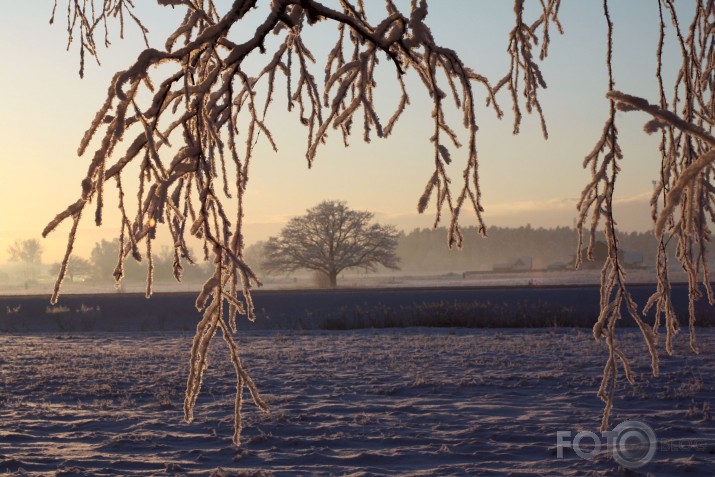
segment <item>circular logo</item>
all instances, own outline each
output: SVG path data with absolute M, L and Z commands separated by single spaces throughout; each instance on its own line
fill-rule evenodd
M 657 449 L 657 443 L 655 434 L 652 428 L 643 422 L 633 420 L 629 420 L 621 423 L 614 428 L 612 432 L 615 437 L 613 441 L 611 450 L 614 459 L 623 466 L 629 469 L 633 469 L 641 467 L 651 461 L 654 456 Z

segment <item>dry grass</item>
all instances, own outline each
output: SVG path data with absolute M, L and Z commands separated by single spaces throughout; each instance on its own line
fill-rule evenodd
M 371 328 L 439 327 L 484 328 L 538 328 L 569 327 L 592 328 L 595 318 L 594 314 L 553 303 L 541 301 L 535 303 L 527 301 L 503 302 L 451 302 L 442 301 L 395 307 L 379 304 L 348 307 L 343 307 L 323 320 L 319 328 L 329 330 L 341 330 Z M 697 317 L 700 326 L 715 326 L 715 318 L 710 314 L 703 313 Z M 624 326 L 635 326 L 634 322 L 624 322 Z

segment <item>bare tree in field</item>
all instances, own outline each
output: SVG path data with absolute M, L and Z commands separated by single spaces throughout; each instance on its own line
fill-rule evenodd
M 35 277 L 35 270 L 36 266 L 42 263 L 43 247 L 37 239 L 29 239 L 27 240 L 17 240 L 8 247 L 8 257 L 10 261 L 24 263 L 29 271 L 29 278 L 34 281 Z
M 52 300 L 56 301 L 82 215 L 92 214 L 98 226 L 103 221 L 104 194 L 115 188 L 119 199 L 121 245 L 114 276 L 120 280 L 126 257 L 148 261 L 147 295 L 151 294 L 153 268 L 152 249 L 158 224 L 164 224 L 174 243 L 173 267 L 176 278 L 181 279 L 182 261 L 190 259 L 185 239 L 191 234 L 204 242 L 204 256 L 216 266 L 195 303 L 204 313 L 194 338 L 185 401 L 185 416 L 190 422 L 207 364 L 206 355 L 210 340 L 219 330 L 229 347 L 238 382 L 235 438 L 238 442 L 243 391 L 246 385 L 259 407 L 266 407 L 240 361 L 234 336 L 237 313 L 255 319 L 250 288 L 261 283 L 243 258 L 243 204 L 256 142 L 260 139 L 275 148 L 270 110 L 280 94 L 306 136 L 305 158 L 310 166 L 330 134 L 346 143 L 354 133 L 365 141 L 389 136 L 409 105 L 405 81 L 411 75 L 431 98 L 432 151 L 424 157 L 435 165 L 416 207 L 423 213 L 432 201 L 437 223 L 446 215 L 449 245 L 461 245 L 460 216 L 465 207 L 474 210 L 481 234 L 485 234 L 477 165 L 477 103 L 482 103 L 499 117 L 503 115 L 496 96 L 505 91 L 514 115 L 513 132 L 518 134 L 524 111 L 538 115 L 545 138 L 548 132 L 538 93 L 547 85 L 539 65 L 547 56 L 553 29 L 561 30 L 558 15 L 561 0 L 534 1 L 528 16 L 522 0 L 514 0 L 514 23 L 505 41 L 510 66 L 502 77 L 491 80 L 463 64 L 455 51 L 439 44 L 429 30 L 427 0 L 412 0 L 402 11 L 393 0 L 384 1 L 384 14 L 369 20 L 362 0 L 238 0 L 222 3 L 212 0 L 158 0 L 159 4 L 184 10 L 185 16 L 161 48 L 146 48 L 128 68 L 115 74 L 104 101 L 81 142 L 78 154 L 91 156 L 79 198 L 58 215 L 44 230 L 45 236 L 66 220 L 71 223 L 68 246 Z M 681 19 L 673 0 L 657 0 L 651 5 L 659 11 L 661 36 L 653 51 L 659 60 L 655 78 L 661 93 L 650 101 L 617 91 L 611 68 L 613 23 L 604 0 L 604 22 L 608 25 L 606 66 L 609 74 L 606 97 L 611 106 L 601 135 L 583 164 L 592 174 L 579 203 L 579 229 L 590 231 L 589 255 L 599 226 L 605 227 L 609 254 L 602 272 L 601 313 L 594 328 L 595 338 L 606 343 L 609 353 L 599 394 L 606 403 L 602 426 L 606 428 L 620 369 L 632 381 L 626 350 L 620 348 L 615 331 L 624 305 L 641 330 L 652 359 L 653 374 L 658 374 L 657 333 L 663 320 L 667 331 L 666 350 L 670 352 L 678 323 L 673 311 L 665 245 L 677 241 L 678 259 L 689 275 L 691 343 L 695 350 L 693 302 L 700 296 L 699 278 L 712 302 L 705 252 L 715 208 L 715 189 L 712 184 L 715 141 L 711 131 L 715 120 L 713 89 L 715 82 L 715 7 L 712 2 L 696 1 L 692 20 Z M 660 159 L 652 170 L 660 178 L 652 200 L 655 233 L 660 241 L 657 269 L 658 289 L 646 306 L 656 310 L 656 321 L 648 324 L 627 290 L 625 272 L 621 264 L 612 201 L 623 154 L 618 141 L 616 109 L 643 111 L 650 116 L 645 132 L 661 135 Z M 133 21 L 146 33 L 129 0 L 64 0 L 70 42 L 79 43 L 82 73 L 86 55 L 97 57 L 97 42 L 109 43 L 107 31 L 114 21 Z M 401 92 L 396 110 L 387 118 L 378 117 L 374 99 L 378 83 L 375 73 L 378 60 L 391 65 Z M 337 40 L 327 56 L 316 58 L 303 34 L 317 22 L 333 25 Z M 667 29 L 682 57 L 670 94 L 664 89 L 662 53 Z M 256 7 L 260 18 L 254 34 L 241 41 L 235 39 L 247 14 Z M 138 188 L 128 196 L 125 178 L 132 163 L 139 171 Z M 450 178 L 446 166 L 456 160 L 462 164 L 462 173 Z M 248 58 L 263 65 L 257 71 L 247 71 Z M 458 118 L 449 117 L 449 102 L 458 109 Z
M 385 226 L 371 222 L 375 215 L 366 211 L 355 211 L 348 208 L 345 202 L 325 201 L 310 209 L 304 216 L 292 218 L 281 231 L 279 237 L 271 237 L 265 245 L 262 265 L 265 270 L 271 272 L 290 272 L 302 269 L 317 271 L 326 277 L 330 287 L 337 287 L 337 276 L 346 269 L 357 268 L 375 272 L 378 265 L 397 270 L 399 260 L 395 253 L 397 242 L 397 230 L 392 226 Z

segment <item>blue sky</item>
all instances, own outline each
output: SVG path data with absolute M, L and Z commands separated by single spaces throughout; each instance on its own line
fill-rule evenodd
M 103 100 L 112 74 L 130 64 L 143 47 L 135 26 L 127 25 L 127 40 L 114 39 L 110 50 L 100 50 L 101 67 L 88 60 L 85 79 L 78 78 L 78 52 L 74 46 L 67 52 L 62 5 L 55 26 L 48 25 L 53 2 L 9 2 L 0 18 L 0 52 L 4 64 L 0 84 L 4 103 L 0 111 L 0 141 L 3 169 L 0 191 L 0 262 L 14 239 L 36 238 L 54 214 L 76 199 L 89 159 L 75 155 L 80 138 Z M 589 174 L 581 168 L 582 158 L 592 149 L 607 115 L 605 55 L 605 25 L 600 2 L 564 1 L 560 12 L 565 35 L 552 34 L 552 46 L 542 69 L 549 88 L 541 93 L 551 139 L 543 140 L 536 117 L 525 117 L 520 136 L 513 137 L 509 99 L 505 93 L 498 98 L 507 115 L 501 122 L 483 105 L 484 93 L 477 85 L 480 166 L 487 225 L 571 226 L 576 215 L 575 202 Z M 417 216 L 416 203 L 431 172 L 430 104 L 413 75 L 408 80 L 412 104 L 392 138 L 363 145 L 356 136 L 351 147 L 345 150 L 336 136 L 320 153 L 312 171 L 305 166 L 305 134 L 296 117 L 285 114 L 285 103 L 278 101 L 269 120 L 278 141 L 279 153 L 272 153 L 265 143 L 260 144 L 249 184 L 245 235 L 249 243 L 279 232 L 282 223 L 324 199 L 346 200 L 352 208 L 374 211 L 379 219 L 407 230 L 432 226 L 432 215 Z M 504 74 L 508 65 L 506 47 L 513 16 L 511 2 L 492 0 L 432 0 L 428 20 L 437 42 L 458 52 L 465 63 L 494 82 Z M 658 33 L 656 1 L 632 0 L 610 2 L 616 30 L 616 88 L 656 101 L 655 44 Z M 648 197 L 659 168 L 657 139 L 643 134 L 644 115 L 619 113 L 619 126 L 625 157 L 617 191 L 617 220 L 623 230 L 646 230 L 649 226 Z M 177 18 L 168 8 L 140 3 L 153 46 L 160 47 Z M 86 256 L 96 240 L 113 237 L 118 232 L 112 221 L 98 230 L 86 219 L 77 251 Z M 307 35 L 308 44 L 320 58 L 332 40 L 332 29 L 323 24 Z M 65 228 L 44 240 L 46 262 L 58 260 L 64 247 Z M 394 86 L 383 84 L 378 106 L 387 117 L 394 101 Z M 257 10 L 241 35 L 251 33 L 251 23 L 266 11 Z

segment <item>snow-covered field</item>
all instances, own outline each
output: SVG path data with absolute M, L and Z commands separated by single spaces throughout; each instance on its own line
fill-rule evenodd
M 595 395 L 606 351 L 583 329 L 482 330 L 413 328 L 396 330 L 246 332 L 241 337 L 244 361 L 272 409 L 264 415 L 247 403 L 242 447 L 231 445 L 234 378 L 220 339 L 213 344 L 213 356 L 193 425 L 182 422 L 182 399 L 190 335 L 137 333 L 0 335 L 0 474 L 76 476 L 187 475 L 344 475 L 361 476 L 384 475 L 712 475 L 715 471 L 715 424 L 710 407 L 715 396 L 715 329 L 700 330 L 701 355 L 689 353 L 681 336 L 676 357 L 664 357 L 660 378 L 650 376 L 641 341 L 634 330 L 623 331 L 623 344 L 635 348 L 636 387 L 622 386 L 611 424 L 637 418 L 654 428 L 659 446 L 651 463 L 633 472 L 622 468 L 603 451 L 592 460 L 583 460 L 566 448 L 563 460 L 557 457 L 557 431 L 598 431 L 601 404 Z

